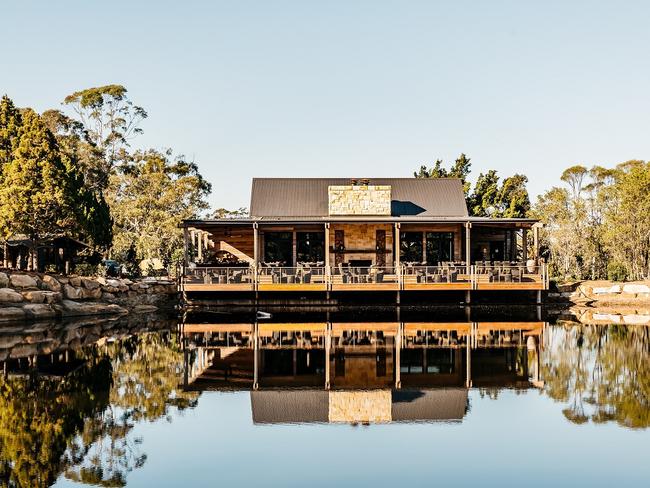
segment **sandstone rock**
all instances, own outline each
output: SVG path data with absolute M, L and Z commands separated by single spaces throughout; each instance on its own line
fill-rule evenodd
M 126 309 L 114 304 L 106 304 L 95 302 L 77 302 L 70 300 L 64 300 L 59 304 L 53 305 L 65 316 L 77 316 L 90 315 L 113 314 L 129 313 Z
M 623 292 L 632 294 L 649 293 L 650 293 L 650 286 L 643 284 L 627 284 L 623 286 Z
M 102 299 L 108 301 L 112 301 L 116 299 L 116 297 L 113 293 L 107 292 L 103 292 L 101 296 Z
M 43 294 L 44 298 L 44 302 L 48 304 L 57 303 L 61 301 L 62 299 L 62 293 L 54 291 L 42 291 L 41 293 Z
M 70 280 L 66 277 L 61 277 L 61 276 L 57 278 L 57 280 L 60 284 L 65 285 L 63 284 L 68 284 Z
M 21 294 L 10 288 L 0 288 L 0 302 L 9 303 L 18 303 L 23 301 L 23 297 Z
M 8 349 L 12 347 L 21 342 L 22 338 L 22 335 L 0 335 L 0 349 Z
M 630 325 L 645 325 L 650 324 L 650 315 L 638 315 L 624 315 L 623 318 L 624 323 Z
M 23 306 L 23 310 L 28 318 L 37 319 L 52 318 L 56 316 L 56 312 L 50 305 L 38 303 L 33 303 L 31 304 L 27 304 Z
M 102 292 L 100 288 L 90 289 L 86 288 L 82 288 L 81 290 L 80 288 L 82 298 L 87 299 L 97 299 L 101 298 Z
M 9 283 L 9 278 L 7 274 L 3 272 L 0 272 L 0 288 L 3 288 L 8 287 Z
M 133 309 L 134 314 L 135 313 L 145 313 L 154 312 L 158 310 L 158 307 L 151 305 L 139 304 L 141 305 L 136 305 Z
M 61 292 L 62 290 L 62 286 L 60 282 L 55 278 L 49 275 L 45 275 L 43 278 L 43 284 L 45 289 L 55 292 Z
M 75 276 L 70 278 L 69 284 L 75 287 L 80 287 L 82 283 L 82 281 L 81 277 Z
M 45 296 L 43 291 L 30 291 L 32 290 L 28 291 L 22 292 L 22 297 L 23 295 L 24 299 L 32 303 L 43 303 L 45 300 Z
M 108 284 L 107 281 L 108 280 L 104 277 L 100 276 L 100 277 L 95 278 L 95 281 L 100 284 L 100 285 L 105 286 Z
M 0 322 L 9 322 L 19 320 L 23 320 L 25 317 L 25 313 L 22 308 L 14 307 L 7 307 L 3 308 L 0 308 Z
M 77 288 L 68 284 L 66 284 L 63 289 L 65 298 L 67 298 L 73 300 L 77 300 L 82 298 L 82 290 L 81 288 Z
M 38 284 L 35 278 L 29 275 L 23 274 L 11 274 L 10 279 L 11 285 L 15 288 L 37 288 Z
M 34 356 L 38 354 L 38 346 L 35 344 L 21 344 L 12 349 L 10 356 L 13 358 L 20 358 Z
M 115 287 L 116 288 L 121 286 L 123 284 L 119 281 L 121 280 L 113 279 L 107 279 L 106 281 L 106 285 L 111 287 Z
M 92 290 L 99 289 L 100 285 L 96 280 L 88 278 L 83 278 L 81 279 L 83 287 L 87 289 Z

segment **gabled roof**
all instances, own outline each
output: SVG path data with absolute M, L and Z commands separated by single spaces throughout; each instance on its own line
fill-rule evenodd
M 252 184 L 250 215 L 253 218 L 273 217 L 278 218 L 302 218 L 325 217 L 329 216 L 328 203 L 328 187 L 338 185 L 350 185 L 350 178 L 254 178 Z M 391 213 L 393 217 L 464 217 L 468 216 L 461 180 L 453 178 L 425 179 L 409 178 L 372 178 L 369 185 L 390 185 L 392 194 Z

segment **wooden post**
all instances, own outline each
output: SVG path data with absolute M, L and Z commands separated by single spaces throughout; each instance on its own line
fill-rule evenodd
M 258 330 L 259 326 L 257 322 L 255 322 L 253 332 L 253 337 L 254 359 L 254 368 L 253 389 L 256 390 L 259 388 L 259 337 Z
M 331 324 L 329 321 L 326 325 L 325 338 L 325 389 L 328 390 L 330 389 L 330 367 L 331 369 L 330 362 L 331 338 Z
M 189 256 L 188 251 L 188 231 L 187 227 L 184 227 L 184 256 L 182 269 L 182 273 L 184 276 L 185 272 L 185 269 L 188 265 Z
M 470 388 L 472 384 L 471 377 L 471 344 L 473 339 L 474 333 L 474 323 L 472 323 L 470 327 L 470 333 L 466 340 L 466 388 Z
M 203 240 L 202 231 L 198 230 L 196 234 L 197 236 L 197 249 L 198 261 L 201 262 L 203 261 Z
M 528 259 L 527 254 L 527 231 L 526 227 L 521 229 L 522 235 L 522 260 L 525 264 L 527 260 Z
M 539 231 L 540 227 L 539 224 L 534 224 L 533 229 L 533 243 L 534 241 L 533 247 L 534 257 L 536 264 L 539 264 Z
M 471 274 L 471 223 L 466 221 L 465 226 L 465 250 L 466 272 L 469 277 Z
M 393 238 L 395 251 L 394 256 L 393 263 L 395 268 L 399 268 L 400 264 L 400 252 L 401 248 L 400 227 L 400 223 L 395 223 L 394 225 Z
M 402 343 L 403 327 L 403 323 L 399 322 L 398 329 L 395 339 L 395 360 L 394 364 L 395 378 L 395 388 L 397 389 L 401 388 L 401 351 Z M 423 353 L 426 355 L 426 348 Z
M 330 263 L 330 223 L 326 223 L 324 224 L 325 234 L 325 241 L 324 245 L 325 249 L 325 265 L 326 269 L 329 269 Z

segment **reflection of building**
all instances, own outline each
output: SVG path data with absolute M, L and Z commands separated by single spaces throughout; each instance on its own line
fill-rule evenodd
M 186 349 L 186 388 L 193 390 L 252 390 L 253 420 L 258 423 L 307 422 L 368 422 L 461 420 L 467 407 L 467 390 L 469 386 L 527 388 L 539 385 L 538 349 L 544 322 L 510 323 L 395 323 L 216 324 L 185 324 L 183 330 Z

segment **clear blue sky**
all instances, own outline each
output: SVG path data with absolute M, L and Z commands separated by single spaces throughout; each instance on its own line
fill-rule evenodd
M 438 158 L 452 160 L 462 151 L 472 158 L 474 174 L 494 168 L 504 175 L 522 171 L 530 177 L 529 189 L 534 196 L 556 183 L 562 170 L 573 163 L 610 165 L 633 158 L 650 158 L 650 1 L 474 1 L 208 1 L 99 1 L 4 1 L 0 15 L 4 41 L 0 63 L 0 88 L 20 105 L 42 110 L 58 107 L 64 96 L 78 89 L 112 83 L 125 84 L 133 100 L 150 112 L 135 146 L 168 147 L 195 159 L 213 186 L 212 205 L 230 207 L 247 205 L 252 176 L 410 176 L 415 168 Z

